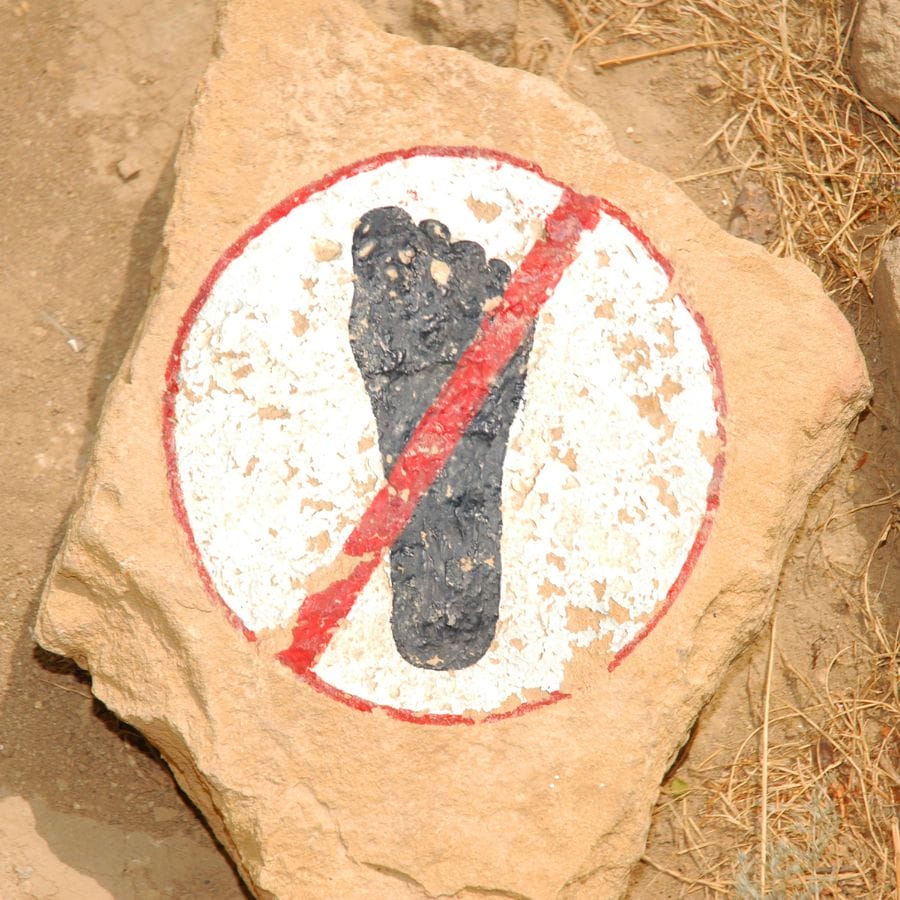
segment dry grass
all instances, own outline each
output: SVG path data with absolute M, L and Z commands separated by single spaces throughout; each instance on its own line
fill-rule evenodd
M 773 631 L 769 659 L 803 690 L 804 703 L 776 706 L 745 739 L 730 761 L 709 760 L 692 769 L 699 786 L 678 785 L 656 814 L 672 818 L 677 835 L 679 866 L 665 866 L 650 858 L 644 861 L 682 884 L 684 896 L 729 896 L 756 900 L 763 897 L 857 897 L 875 900 L 900 897 L 896 868 L 900 863 L 900 850 L 893 837 L 900 801 L 900 633 L 889 634 L 877 607 L 879 591 L 872 587 L 875 551 L 900 537 L 900 506 L 895 495 L 883 499 L 886 523 L 859 573 L 835 567 L 833 572 L 859 619 L 861 631 L 830 661 L 824 678 L 813 681 L 779 653 Z M 771 677 L 767 677 L 763 701 L 769 701 Z
M 559 0 L 575 35 L 571 51 L 557 74 L 563 79 L 574 52 L 584 47 L 597 69 L 657 55 L 701 49 L 716 66 L 721 96 L 730 100 L 734 112 L 709 140 L 724 155 L 722 171 L 734 171 L 739 180 L 751 172 L 766 186 L 780 213 L 780 233 L 769 250 L 801 259 L 815 270 L 846 311 L 859 307 L 869 289 L 883 243 L 900 221 L 900 131 L 892 121 L 858 94 L 847 70 L 849 31 L 856 9 L 845 19 L 836 0 Z M 649 45 L 646 51 L 622 54 L 622 42 L 629 40 Z
M 679 885 L 683 896 L 900 898 L 900 634 L 889 632 L 884 615 L 890 590 L 873 573 L 874 561 L 900 549 L 900 502 L 895 494 L 865 505 L 866 516 L 884 511 L 884 526 L 858 571 L 832 563 L 823 551 L 817 563 L 859 626 L 819 679 L 780 654 L 774 625 L 758 725 L 729 759 L 713 758 L 692 767 L 691 786 L 676 776 L 656 814 L 671 825 L 675 850 L 665 861 L 649 857 L 643 861 Z M 854 323 L 861 340 L 871 325 L 870 283 L 884 243 L 900 225 L 900 129 L 859 95 L 848 73 L 848 44 L 856 7 L 829 0 L 557 0 L 571 26 L 573 42 L 556 76 L 563 81 L 575 53 L 587 53 L 596 70 L 693 50 L 702 52 L 717 74 L 716 100 L 730 103 L 729 116 L 708 141 L 723 157 L 712 174 L 733 173 L 736 186 L 750 177 L 764 184 L 780 214 L 779 231 L 769 250 L 800 259 L 813 268 Z M 772 677 L 791 683 L 800 701 L 787 704 L 772 693 Z

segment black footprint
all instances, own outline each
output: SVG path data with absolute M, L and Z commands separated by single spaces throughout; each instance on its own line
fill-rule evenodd
M 484 249 L 474 241 L 451 242 L 449 230 L 438 220 L 425 220 L 417 226 L 406 212 L 393 206 L 366 212 L 354 232 L 352 249 L 356 280 L 349 329 L 351 346 L 373 407 L 385 471 L 388 475 L 412 432 L 453 371 L 460 356 L 476 334 L 489 301 L 503 296 L 511 272 L 500 259 L 486 260 Z M 521 401 L 533 328 L 496 382 L 486 401 L 391 550 L 391 575 L 394 597 L 391 624 L 396 647 L 405 660 L 424 669 L 453 670 L 472 665 L 484 655 L 493 640 L 499 611 L 501 572 L 500 550 L 502 470 L 510 426 Z

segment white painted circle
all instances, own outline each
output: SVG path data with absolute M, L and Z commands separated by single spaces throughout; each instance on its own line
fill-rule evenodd
M 674 595 L 708 529 L 721 462 L 720 389 L 712 346 L 648 244 L 610 207 L 579 241 L 576 256 L 538 317 L 523 399 L 510 433 L 502 484 L 502 573 L 500 619 L 492 647 L 477 664 L 455 671 L 422 670 L 401 659 L 390 630 L 391 590 L 388 553 L 312 670 L 322 682 L 365 703 L 431 716 L 487 715 L 565 689 L 565 668 L 579 647 L 602 649 L 604 662 L 634 644 Z M 353 294 L 351 239 L 360 217 L 373 208 L 398 205 L 415 220 L 440 219 L 456 240 L 474 240 L 514 270 L 542 233 L 543 223 L 559 202 L 564 188 L 523 163 L 484 152 L 421 150 L 362 164 L 287 202 L 238 249 L 226 254 L 188 315 L 171 364 L 169 455 L 189 536 L 207 583 L 249 632 L 291 625 L 320 571 L 333 560 L 385 480 L 371 405 L 349 345 L 348 322 Z

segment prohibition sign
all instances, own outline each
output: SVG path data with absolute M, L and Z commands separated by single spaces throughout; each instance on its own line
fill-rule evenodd
M 659 621 L 685 584 L 710 532 L 723 470 L 724 396 L 716 351 L 702 321 L 671 288 L 672 268 L 622 210 L 549 179 L 534 165 L 478 148 L 415 148 L 359 162 L 289 196 L 224 253 L 185 314 L 169 361 L 163 405 L 163 431 L 172 500 L 206 589 L 247 637 L 283 635 L 277 658 L 314 687 L 358 709 L 382 708 L 393 716 L 417 722 L 448 724 L 495 720 L 563 699 L 565 668 L 576 653 L 594 652 L 613 670 Z

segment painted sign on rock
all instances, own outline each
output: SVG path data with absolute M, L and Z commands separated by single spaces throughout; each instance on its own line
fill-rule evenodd
M 710 530 L 723 465 L 722 388 L 716 353 L 702 322 L 671 287 L 672 268 L 621 210 L 549 179 L 534 166 L 490 151 L 467 148 L 418 148 L 360 162 L 295 193 L 274 209 L 222 256 L 187 312 L 170 359 L 164 403 L 164 436 L 173 502 L 205 584 L 248 638 L 265 637 L 281 662 L 319 689 L 359 709 L 384 708 L 390 715 L 428 723 L 471 723 L 522 712 L 564 698 L 567 663 L 587 651 L 612 670 L 654 626 L 681 590 Z

